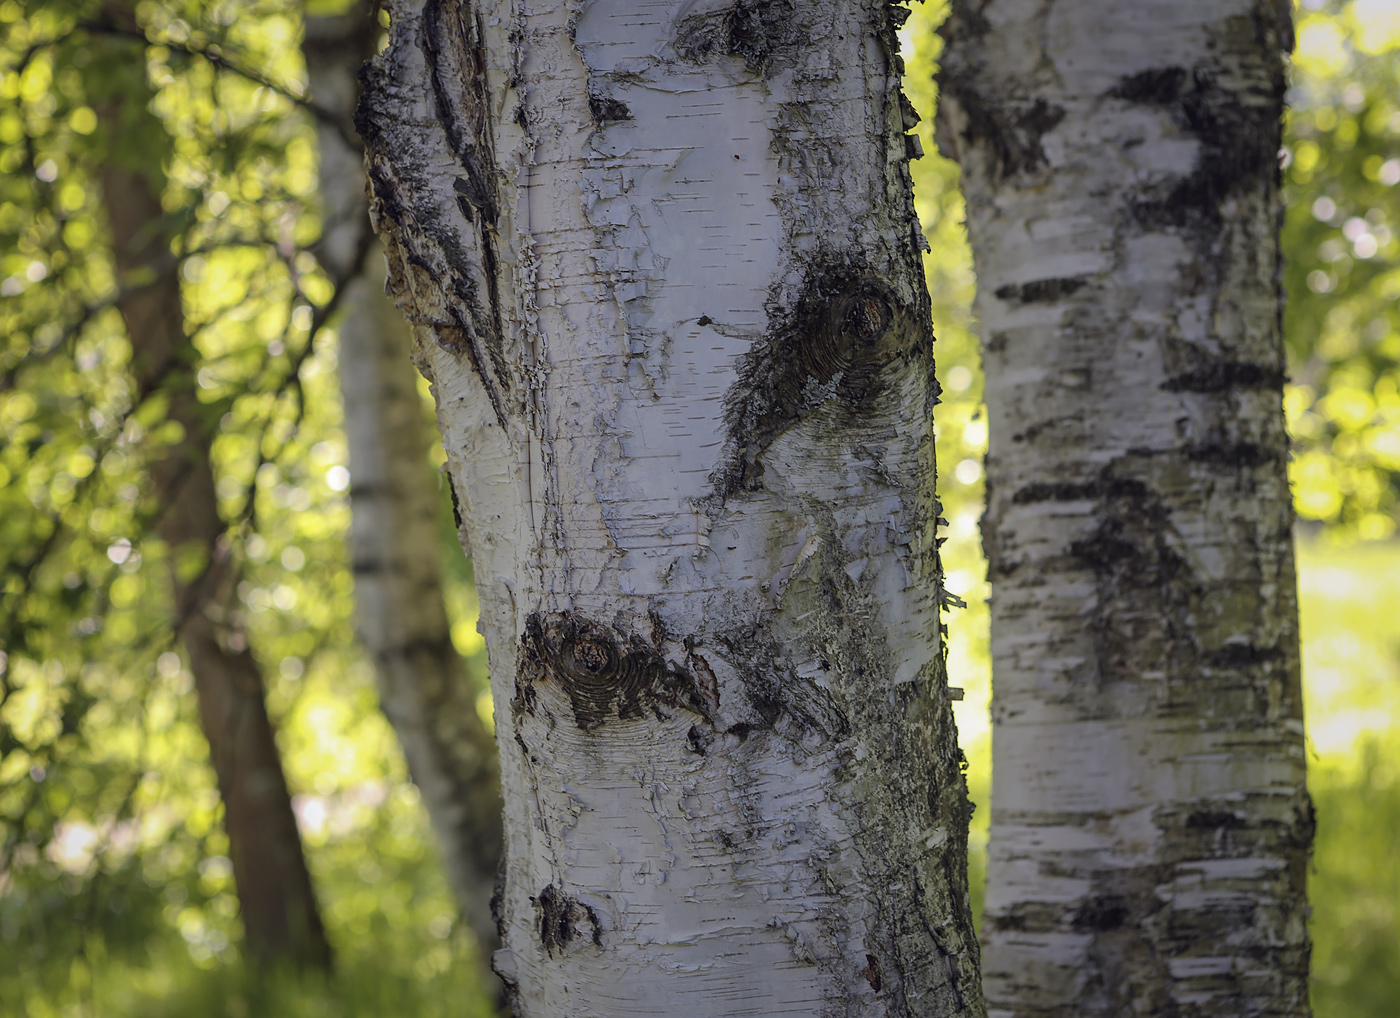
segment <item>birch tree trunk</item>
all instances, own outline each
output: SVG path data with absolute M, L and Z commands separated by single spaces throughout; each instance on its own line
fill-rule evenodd
M 967 805 L 941 653 L 932 435 L 931 330 L 906 164 L 912 113 L 900 94 L 895 11 L 883 3 L 797 0 L 641 4 L 623 0 L 523 0 L 513 3 L 393 3 L 391 45 L 367 73 L 358 124 L 367 144 L 374 207 L 389 250 L 390 288 L 415 325 L 417 361 L 430 378 L 474 565 L 492 673 L 506 810 L 506 862 L 499 906 L 504 946 L 495 959 L 520 1015 L 981 1015 L 983 1011 L 965 884 Z
M 339 369 L 351 471 L 351 539 L 359 636 L 375 661 L 381 704 L 395 729 L 438 836 L 445 869 L 464 918 L 486 961 L 500 944 L 490 906 L 502 845 L 500 777 L 493 737 L 476 711 L 477 692 L 452 642 L 445 604 L 437 522 L 438 495 L 429 472 L 428 435 L 410 353 L 411 335 L 403 316 L 383 294 L 383 254 L 377 242 L 367 254 L 362 246 L 370 237 L 362 150 L 350 144 L 352 114 L 359 91 L 355 73 L 372 53 L 378 26 L 365 7 L 340 18 L 307 18 L 304 48 L 313 96 L 322 108 L 344 115 L 342 131 L 323 122 L 318 130 L 324 226 L 320 257 L 337 276 L 350 277 L 339 327 Z
M 170 556 L 176 635 L 186 652 L 224 812 L 224 824 L 248 952 L 257 962 L 328 968 L 331 958 L 301 844 L 272 723 L 267 713 L 261 672 L 249 646 L 236 591 L 237 572 L 219 510 L 211 458 L 212 432 L 217 420 L 197 398 L 194 349 L 185 332 L 178 261 L 174 258 L 158 185 L 163 182 L 159 151 L 141 153 L 143 165 L 132 168 L 114 153 L 102 171 L 100 184 L 112 235 L 112 253 L 119 285 L 132 290 L 117 303 L 132 344 L 132 368 L 138 400 L 161 391 L 168 400 L 167 420 L 178 423 L 184 436 L 149 467 L 153 503 L 161 508 L 154 525 Z M 113 149 L 135 150 L 134 137 L 164 136 L 162 126 L 150 124 L 143 52 L 129 82 L 118 82 L 136 92 L 102 106 Z M 106 11 L 123 26 L 130 12 Z
M 961 163 L 977 274 L 990 414 L 989 495 L 983 530 L 992 584 L 994 782 L 984 946 L 988 1013 L 1000 1016 L 1308 1015 L 1305 874 L 1313 823 L 1306 790 L 1291 510 L 1283 420 L 1278 159 L 1289 15 L 1283 0 L 1179 0 L 1141 5 L 1105 0 L 959 0 L 946 27 L 941 135 Z

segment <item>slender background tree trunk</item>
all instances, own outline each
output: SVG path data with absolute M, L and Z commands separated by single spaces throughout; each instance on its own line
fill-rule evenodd
M 994 779 L 985 940 L 988 1013 L 1009 1017 L 1308 1015 L 1305 876 L 1313 819 L 1305 788 L 1296 601 L 1283 413 L 1278 160 L 1289 14 L 1282 0 L 1188 0 L 1149 5 L 1101 0 L 960 0 L 945 28 L 940 137 L 961 162 L 977 273 L 990 416 L 989 495 L 983 530 L 992 584 Z
M 478 693 L 452 642 L 445 604 L 437 514 L 439 505 L 428 459 L 429 434 L 410 354 L 411 334 L 404 317 L 383 294 L 383 251 L 376 242 L 366 255 L 362 242 L 370 236 L 362 150 L 347 143 L 358 86 L 355 73 L 371 54 L 378 28 L 365 5 L 340 18 L 307 18 L 304 48 L 313 96 L 319 105 L 345 117 L 342 132 L 322 123 L 319 134 L 324 225 L 320 256 L 337 276 L 349 273 L 360 258 L 364 270 L 350 281 L 339 326 L 339 370 L 351 465 L 352 550 L 359 636 L 375 660 L 382 706 L 396 730 L 442 846 L 445 869 L 464 916 L 487 961 L 500 943 L 490 906 L 502 845 L 500 778 L 494 739 L 475 709 Z
M 374 205 L 389 248 L 390 286 L 415 326 L 419 363 L 432 379 L 482 604 L 502 752 L 507 847 L 497 964 L 522 1015 L 982 1015 L 965 879 L 967 804 L 942 661 L 933 472 L 931 331 L 906 165 L 913 114 L 900 93 L 895 11 L 882 2 L 667 5 L 563 1 L 494 6 L 431 0 L 391 4 L 392 44 L 368 74 L 358 123 L 367 143 Z
M 236 590 L 237 575 L 218 508 L 210 451 L 216 421 L 197 397 L 195 351 L 185 332 L 178 263 L 173 255 L 160 198 L 161 163 L 147 151 L 139 168 L 125 166 L 114 158 L 102 171 L 101 186 L 112 234 L 113 254 L 119 285 L 133 289 L 118 305 L 131 338 L 133 371 L 138 400 L 159 392 L 169 401 L 166 419 L 179 425 L 184 435 L 150 466 L 151 495 L 159 510 L 154 531 L 169 548 L 177 635 L 186 652 L 225 814 L 224 822 L 249 953 L 258 962 L 327 967 L 331 959 L 310 880 L 272 726 L 266 710 L 261 673 L 249 647 Z M 149 118 L 143 53 L 124 44 L 139 63 L 130 76 L 131 93 L 109 104 L 103 113 L 114 138 L 154 132 L 133 126 Z

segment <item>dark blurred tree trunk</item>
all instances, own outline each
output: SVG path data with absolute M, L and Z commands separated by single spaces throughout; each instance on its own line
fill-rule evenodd
M 307 19 L 304 47 L 312 93 L 320 109 L 342 116 L 341 130 L 323 120 L 319 132 L 324 227 L 319 256 L 335 277 L 348 278 L 339 327 L 339 370 L 351 467 L 352 546 L 359 636 L 375 660 L 381 703 L 396 730 L 438 836 L 449 881 L 486 962 L 499 943 L 490 905 L 502 844 L 500 777 L 494 737 L 476 712 L 477 690 L 452 642 L 443 589 L 442 549 L 437 523 L 438 497 L 429 468 L 429 432 L 410 356 L 412 337 L 406 320 L 383 292 L 383 251 L 377 240 L 365 254 L 370 237 L 362 150 L 348 141 L 354 137 L 351 117 L 358 95 L 357 70 L 371 54 L 378 27 L 363 4 L 344 17 Z
M 1101 0 L 955 0 L 945 31 L 940 137 L 961 163 L 977 274 L 990 421 L 988 505 L 983 527 L 992 591 L 994 778 L 984 948 L 987 1007 L 1000 1018 L 1200 1018 L 1225 1015 L 1303 1016 L 1309 1014 L 1305 881 L 1312 826 L 1305 770 L 1288 453 L 1282 406 L 1279 150 L 1290 11 L 1282 0 L 1192 0 L 1164 6 Z
M 100 177 L 112 236 L 112 249 L 119 285 L 131 291 L 118 304 L 132 342 L 132 367 L 138 401 L 154 394 L 169 401 L 166 419 L 179 425 L 184 435 L 149 465 L 152 499 L 158 507 L 154 531 L 168 547 L 177 634 L 186 651 L 197 694 L 201 720 L 225 809 L 225 825 L 249 954 L 259 962 L 328 967 L 331 959 L 304 857 L 272 725 L 266 710 L 261 674 L 239 620 L 235 570 L 218 507 L 210 455 L 215 421 L 197 396 L 194 349 L 185 332 L 177 260 L 172 256 L 170 226 L 161 206 L 161 150 L 142 153 L 139 167 L 122 154 L 136 152 L 131 137 L 164 136 L 150 124 L 143 51 L 130 51 L 136 66 L 101 112 L 113 139 L 111 156 Z

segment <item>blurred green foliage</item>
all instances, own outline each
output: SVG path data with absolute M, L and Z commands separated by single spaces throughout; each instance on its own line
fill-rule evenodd
M 1400 633 L 1400 544 L 1339 547 L 1330 542 L 1304 541 L 1300 547 L 1300 606 L 1302 615 L 1306 709 L 1312 751 L 1309 782 L 1317 810 L 1318 830 L 1310 888 L 1313 939 L 1313 998 L 1316 1018 L 1378 1018 L 1396 1014 L 1400 999 L 1400 867 L 1396 867 L 1396 834 L 1400 827 Z
M 320 325 L 333 303 L 334 283 L 317 263 L 316 138 L 301 95 L 300 2 L 147 2 L 136 5 L 145 38 L 124 32 L 97 2 L 0 3 L 0 615 L 0 1015 L 354 1015 L 487 1013 L 468 936 L 460 930 L 422 810 L 389 727 L 377 709 L 371 670 L 352 640 L 352 582 L 344 542 L 348 521 L 346 451 L 335 378 L 335 334 Z M 154 514 L 142 467 L 173 439 L 159 394 L 139 402 L 128 375 L 130 347 L 122 327 L 96 177 L 104 161 L 165 159 L 164 206 L 180 269 L 201 397 L 218 432 L 213 453 L 229 549 L 240 564 L 239 594 L 268 695 L 338 970 L 335 981 L 242 971 L 238 910 L 207 750 L 196 719 L 189 671 L 170 641 L 166 550 L 149 533 Z M 162 136 L 103 132 L 99 111 L 134 66 L 152 83 Z M 453 595 L 478 680 L 485 658 L 470 622 L 475 600 L 460 569 Z
M 1371 540 L 1395 534 L 1400 486 L 1400 269 L 1400 21 L 1396 5 L 1385 0 L 1307 0 L 1297 11 L 1297 37 L 1284 156 L 1287 211 L 1283 236 L 1287 259 L 1285 328 L 1293 383 L 1285 401 L 1297 449 L 1291 472 L 1299 516 Z
M 375 702 L 370 668 L 351 641 L 352 585 L 345 552 L 347 478 L 333 329 L 320 327 L 335 287 L 316 262 L 315 136 L 303 105 L 297 0 L 143 0 L 137 10 L 147 41 L 87 28 L 100 6 L 78 0 L 0 1 L 0 640 L 0 1016 L 427 1016 L 487 1013 L 414 789 Z M 1400 317 L 1394 194 L 1400 175 L 1400 23 L 1381 0 L 1311 0 L 1301 8 L 1287 152 L 1287 334 L 1295 378 L 1286 403 L 1298 448 L 1293 473 L 1300 515 L 1329 529 L 1301 552 L 1307 695 L 1320 826 L 1314 871 L 1315 1001 L 1319 1018 L 1391 1018 L 1400 995 L 1400 884 L 1390 860 L 1400 817 L 1395 690 L 1400 680 L 1400 550 L 1387 546 L 1348 550 L 1335 539 L 1392 534 L 1400 460 Z M 170 148 L 165 210 L 180 227 L 186 315 L 200 355 L 198 382 L 219 434 L 214 453 L 251 641 L 268 677 L 268 696 L 339 970 L 333 980 L 245 972 L 218 802 L 183 660 L 170 646 L 163 549 L 151 538 L 142 464 L 168 440 L 158 399 L 136 405 L 93 174 L 117 150 L 136 157 Z M 987 584 L 977 539 L 986 433 L 958 167 L 939 157 L 928 120 L 918 127 L 926 157 L 914 165 L 945 400 L 937 415 L 948 587 L 970 604 L 950 618 L 949 673 L 967 692 L 957 709 L 975 802 L 971 887 L 980 914 L 990 780 Z M 113 61 L 144 63 L 167 138 L 102 137 L 97 114 Z M 917 6 L 905 32 L 910 98 L 931 115 L 942 3 Z M 480 680 L 485 668 L 469 575 L 444 508 L 443 553 L 453 565 L 454 637 Z

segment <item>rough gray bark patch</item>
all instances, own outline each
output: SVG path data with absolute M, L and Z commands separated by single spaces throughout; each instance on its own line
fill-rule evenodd
M 681 20 L 676 29 L 673 44 L 683 59 L 702 63 L 718 56 L 742 57 L 749 71 L 762 74 L 770 72 L 775 57 L 799 43 L 800 34 L 794 22 L 795 7 L 789 0 L 741 0 L 731 6 L 691 15 Z
M 585 730 L 597 729 L 611 719 L 626 720 L 641 718 L 646 710 L 661 713 L 664 708 L 685 709 L 705 717 L 709 711 L 692 675 L 671 663 L 640 637 L 568 612 L 546 616 L 538 613 L 529 616 L 521 641 L 515 710 L 532 711 L 536 684 L 553 681 L 568 694 L 576 725 Z
M 735 449 L 734 460 L 721 477 L 722 491 L 753 490 L 762 482 L 762 455 L 774 439 L 805 415 L 827 405 L 834 411 L 836 428 L 870 414 L 866 401 L 880 391 L 883 376 L 900 374 L 920 346 L 931 342 L 930 330 L 917 328 L 909 311 L 899 306 L 896 295 L 872 273 L 857 268 L 859 260 L 848 257 L 824 259 L 810 269 L 796 301 L 785 307 L 776 296 L 769 304 L 772 324 L 762 342 L 741 360 L 737 381 L 726 396 L 726 415 Z
M 537 911 L 540 941 L 551 957 L 557 951 L 567 950 L 571 944 L 582 937 L 596 946 L 602 946 L 602 930 L 595 910 L 550 884 L 541 890 L 534 902 Z

